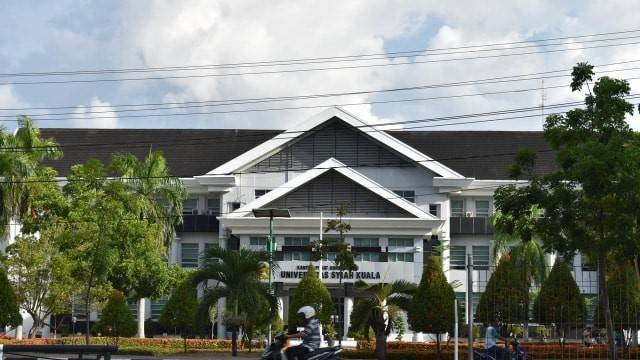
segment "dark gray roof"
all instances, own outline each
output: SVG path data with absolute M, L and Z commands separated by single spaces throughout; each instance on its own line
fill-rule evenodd
M 66 175 L 71 166 L 93 158 L 108 162 L 112 153 L 119 152 L 130 152 L 142 158 L 151 150 L 162 150 L 174 175 L 184 177 L 204 174 L 278 134 L 281 130 L 177 129 L 92 129 L 42 128 L 41 132 L 44 137 L 53 138 L 61 145 L 64 155 L 61 160 L 46 162 L 62 175 Z M 544 174 L 554 170 L 554 153 L 550 152 L 541 132 L 473 131 L 395 131 L 390 133 L 395 137 L 465 176 L 480 179 L 507 179 L 507 169 L 513 162 L 514 153 L 521 148 L 529 148 L 539 153 L 535 173 Z

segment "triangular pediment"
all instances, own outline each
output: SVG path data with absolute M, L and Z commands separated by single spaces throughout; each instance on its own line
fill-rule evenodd
M 317 216 L 321 212 L 332 215 L 340 205 L 347 205 L 350 217 L 367 218 L 406 218 L 437 219 L 414 204 L 400 197 L 391 191 L 337 160 L 332 158 L 326 161 L 228 215 L 230 217 L 242 217 L 251 216 L 252 209 L 261 208 L 280 208 L 289 209 L 293 217 Z
M 260 145 L 211 171 L 206 175 L 226 175 L 249 170 L 257 172 L 267 171 L 307 170 L 329 158 L 335 158 L 349 166 L 417 166 L 425 168 L 438 176 L 450 178 L 464 178 L 462 175 L 423 154 L 417 150 L 379 129 L 338 108 L 330 108 L 305 122 L 280 134 Z

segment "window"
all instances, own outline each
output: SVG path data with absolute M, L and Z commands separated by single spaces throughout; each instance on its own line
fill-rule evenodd
M 354 238 L 354 246 L 357 247 L 379 247 L 379 239 L 377 238 Z
M 475 203 L 475 216 L 478 217 L 488 217 L 490 213 L 489 208 L 489 201 L 487 200 L 476 200 Z
M 184 268 L 194 268 L 198 267 L 199 243 L 181 243 L 181 266 Z
M 412 253 L 388 253 L 388 261 L 391 262 L 413 262 L 414 260 L 414 254 Z
M 255 199 L 257 199 L 272 190 L 266 189 L 255 189 L 254 191 Z
M 391 247 L 414 247 L 414 239 L 410 238 L 389 238 L 388 241 L 388 246 Z
M 487 269 L 489 265 L 490 256 L 489 255 L 489 246 L 472 246 L 472 252 L 473 264 L 475 268 L 482 268 Z
M 466 246 L 450 246 L 450 269 L 465 269 L 466 263 Z
M 337 256 L 337 253 L 335 252 L 327 252 L 324 260 L 331 261 L 335 261 Z
M 464 323 L 466 320 L 466 293 L 464 292 L 455 292 L 455 297 L 457 301 L 458 305 L 458 312 L 459 320 Z
M 411 190 L 395 190 L 394 193 L 400 197 L 410 202 L 415 203 L 415 191 Z
M 310 242 L 308 237 L 285 237 L 285 246 L 307 246 L 311 243 Z
M 228 202 L 229 212 L 232 212 L 240 208 L 241 207 L 241 203 L 239 202 Z
M 266 247 L 267 243 L 267 237 L 250 237 L 250 245 L 255 246 L 259 246 Z
M 437 204 L 429 204 L 429 213 L 434 216 L 439 217 L 439 205 Z
M 452 199 L 450 203 L 451 203 L 451 217 L 463 217 L 464 215 L 464 201 L 461 199 Z
M 184 200 L 183 201 L 183 215 L 199 214 L 198 213 L 198 199 L 196 198 L 189 198 Z
M 356 261 L 377 262 L 381 261 L 380 260 L 380 253 L 376 252 L 360 252 L 356 257 Z
M 150 304 L 151 306 L 151 318 L 156 321 L 159 320 L 162 311 L 166 304 L 168 300 L 168 296 L 162 296 L 161 298 L 157 299 L 152 299 Z
M 283 253 L 283 260 L 288 261 L 310 261 L 311 259 L 311 253 L 306 251 L 288 251 Z
M 210 215 L 216 215 L 216 216 L 220 214 L 220 199 L 216 198 L 210 198 L 208 199 L 207 200 L 207 213 Z
M 580 255 L 581 259 L 581 263 L 582 271 L 596 271 L 597 269 L 597 264 L 595 260 L 593 258 L 583 254 Z

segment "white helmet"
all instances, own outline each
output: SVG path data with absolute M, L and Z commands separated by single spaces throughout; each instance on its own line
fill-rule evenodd
M 316 315 L 316 313 L 313 307 L 309 306 L 302 306 L 297 312 L 297 314 L 301 314 L 305 316 L 303 317 L 308 320 Z

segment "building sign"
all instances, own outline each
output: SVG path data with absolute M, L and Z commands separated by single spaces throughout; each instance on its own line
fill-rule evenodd
M 358 271 L 352 272 L 344 271 L 342 274 L 342 280 L 379 280 L 381 276 L 379 271 Z M 281 270 L 279 273 L 281 279 L 300 279 L 304 277 L 307 272 L 308 267 L 299 265 L 293 270 Z M 321 273 L 322 279 L 340 279 L 340 270 L 332 266 L 323 266 L 323 270 Z M 317 266 L 315 270 L 319 270 Z

